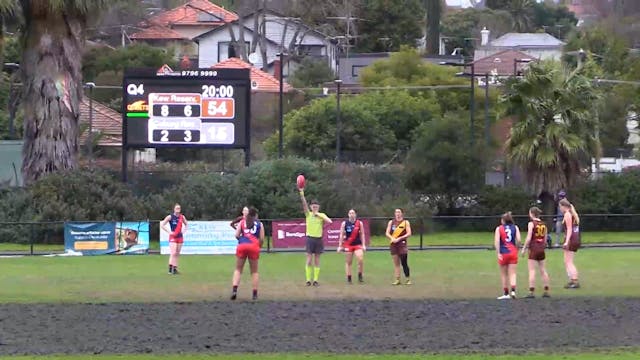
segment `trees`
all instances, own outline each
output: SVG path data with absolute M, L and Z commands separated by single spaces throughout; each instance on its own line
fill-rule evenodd
M 412 96 L 406 91 L 383 91 L 342 98 L 341 115 L 342 127 L 341 136 L 342 150 L 345 154 L 345 158 L 355 162 L 363 162 L 382 163 L 391 161 L 407 151 L 415 136 L 415 129 L 422 123 L 430 120 L 440 112 L 439 106 L 433 98 L 428 99 Z M 309 105 L 289 113 L 285 119 L 284 140 L 286 154 L 301 156 L 313 159 L 331 159 L 335 158 L 336 118 L 337 112 L 335 96 L 314 101 Z M 267 140 L 266 148 L 269 154 L 277 154 L 277 133 Z
M 398 52 L 391 55 L 388 59 L 375 62 L 361 71 L 361 83 L 365 86 L 387 86 L 391 87 L 406 86 L 462 85 L 463 87 L 468 84 L 468 79 L 456 77 L 458 69 L 434 64 L 426 61 L 420 56 L 416 50 L 408 48 L 404 48 Z M 423 90 L 415 91 L 413 95 L 433 99 L 441 106 L 441 114 L 450 111 L 468 108 L 469 102 L 468 88 L 444 88 L 435 90 Z
M 397 51 L 403 45 L 415 46 L 417 40 L 422 37 L 423 33 L 421 24 L 424 18 L 424 11 L 422 0 L 389 1 L 387 0 L 369 0 L 364 2 L 358 16 L 364 20 L 358 29 L 361 36 L 357 43 L 357 50 L 361 52 L 376 52 Z
M 446 45 L 446 49 L 447 53 L 451 53 L 455 48 L 462 48 L 465 55 L 472 55 L 475 45 L 473 38 L 480 38 L 480 31 L 485 26 L 490 28 L 493 36 L 499 36 L 505 33 L 512 31 L 511 16 L 507 11 L 501 10 L 494 10 L 487 8 L 483 9 L 469 8 L 456 11 L 450 11 L 445 14 L 441 22 L 442 34 L 448 37 Z
M 506 10 L 511 14 L 513 30 L 517 32 L 527 32 L 532 31 L 533 5 L 533 0 L 511 0 L 507 9 Z
M 532 23 L 534 29 L 542 29 L 546 32 L 560 39 L 565 39 L 575 28 L 578 22 L 578 21 L 573 12 L 569 11 L 566 6 L 551 5 L 545 2 L 541 3 L 537 2 L 533 4 Z
M 547 200 L 561 188 L 566 188 L 574 184 L 584 165 L 584 160 L 599 156 L 598 122 L 592 111 L 599 97 L 590 80 L 575 71 L 569 71 L 566 67 L 550 62 L 532 64 L 522 80 L 509 83 L 503 101 L 506 115 L 512 115 L 514 122 L 506 149 L 509 160 L 523 171 L 529 186 L 536 194 L 540 194 Z
M 455 113 L 447 113 L 444 117 L 423 123 L 417 130 L 417 136 L 413 146 L 409 153 L 405 162 L 405 184 L 411 190 L 427 195 L 435 201 L 440 214 L 455 214 L 456 200 L 461 196 L 473 193 L 484 184 L 484 162 L 482 149 L 466 145 L 466 141 L 469 137 L 469 130 L 465 117 Z
M 70 169 L 76 166 L 79 109 L 79 104 L 82 94 L 81 55 L 84 42 L 84 34 L 89 16 L 99 9 L 107 7 L 113 1 L 103 0 L 78 0 L 74 1 L 54 0 L 47 1 L 21 0 L 22 12 L 25 20 L 24 31 L 24 49 L 21 66 L 24 87 L 23 102 L 30 105 L 25 107 L 25 122 L 23 172 L 24 181 L 29 183 L 52 171 Z
M 307 57 L 302 61 L 300 66 L 292 76 L 291 83 L 295 88 L 312 87 L 316 87 L 332 80 L 335 78 L 332 70 L 325 61 L 318 60 L 311 57 Z

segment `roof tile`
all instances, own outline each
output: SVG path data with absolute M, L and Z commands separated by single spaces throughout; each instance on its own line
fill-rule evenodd
M 533 61 L 538 60 L 523 52 L 514 50 L 505 50 L 474 61 L 474 72 L 477 74 L 490 74 L 495 72 L 498 75 L 513 75 L 514 62 L 516 65 L 518 71 L 527 66 L 525 62 L 515 63 L 516 58 L 517 59 L 522 60 L 529 59 Z
M 187 39 L 182 35 L 171 28 L 159 25 L 153 25 L 150 27 L 142 30 L 131 35 L 130 38 L 135 40 L 150 39 L 157 39 L 176 40 Z
M 279 80 L 273 76 L 259 69 L 258 69 L 238 58 L 230 58 L 212 66 L 215 69 L 250 69 L 251 82 L 258 86 L 254 91 L 259 92 L 279 92 Z M 285 82 L 283 85 L 283 91 L 286 92 L 293 90 L 293 87 Z
M 122 115 L 118 112 L 95 100 L 91 102 L 88 97 L 83 97 L 80 106 L 80 124 L 84 124 L 88 125 L 90 120 L 90 109 L 92 104 L 93 110 L 92 129 L 94 133 L 100 133 L 100 137 L 98 141 L 98 146 L 121 146 L 122 142 Z M 79 137 L 79 144 L 85 144 L 89 130 L 87 125 L 83 132 Z
M 237 20 L 239 18 L 236 14 L 206 0 L 190 0 L 185 4 L 170 10 L 165 11 L 148 19 L 147 23 L 165 26 L 180 25 L 203 25 L 201 24 L 220 25 Z M 203 21 L 198 17 L 204 13 L 213 15 L 223 20 L 221 21 Z

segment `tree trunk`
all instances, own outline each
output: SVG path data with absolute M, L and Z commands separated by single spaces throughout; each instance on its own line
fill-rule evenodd
M 1 64 L 3 68 L 4 67 L 4 63 L 5 43 L 5 38 L 4 34 L 5 30 L 5 21 L 4 16 L 0 16 L 0 66 Z M 1 79 L 0 77 L 0 81 L 2 81 Z
M 260 17 L 260 34 L 259 38 L 260 46 L 260 52 L 262 64 L 262 70 L 268 73 L 268 66 L 269 68 L 267 52 L 266 35 L 267 28 L 266 19 L 265 13 L 263 12 Z M 282 68 L 283 64 L 281 64 L 281 72 Z M 278 74 L 273 74 L 276 75 Z
M 81 50 L 84 44 L 83 32 L 86 25 L 84 16 L 64 11 L 51 11 L 46 2 L 35 2 L 28 6 L 23 6 L 25 25 L 24 41 L 25 47 L 22 59 L 22 71 L 24 115 L 24 140 L 22 173 L 25 183 L 31 183 L 44 175 L 55 171 L 75 168 L 77 164 L 79 105 L 82 96 L 81 73 Z
M 440 30 L 440 19 L 442 12 L 441 0 L 426 0 L 427 20 L 426 45 L 427 53 L 431 55 L 439 55 Z

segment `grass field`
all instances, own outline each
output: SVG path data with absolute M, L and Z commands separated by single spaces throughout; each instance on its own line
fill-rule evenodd
M 181 276 L 166 275 L 167 256 L 103 256 L 97 257 L 50 258 L 46 257 L 25 257 L 1 259 L 2 271 L 0 275 L 1 302 L 11 303 L 74 302 L 144 302 L 226 300 L 229 291 L 231 275 L 235 260 L 234 256 L 182 256 L 180 264 Z M 365 266 L 366 285 L 348 285 L 344 281 L 344 255 L 332 252 L 323 255 L 319 288 L 308 289 L 304 284 L 304 254 L 294 253 L 262 254 L 260 267 L 262 299 L 320 299 L 455 298 L 492 298 L 499 293 L 499 277 L 494 253 L 490 251 L 412 251 L 409 258 L 414 286 L 391 286 L 392 266 L 388 252 L 367 252 Z M 559 289 L 567 279 L 564 273 L 561 250 L 548 251 L 549 271 L 552 277 L 552 291 L 555 296 L 595 296 L 640 297 L 640 268 L 637 264 L 640 259 L 640 250 L 626 249 L 588 249 L 579 251 L 576 262 L 580 270 L 583 288 L 578 291 Z M 522 290 L 526 288 L 527 271 L 525 259 L 521 258 L 518 281 Z M 248 296 L 248 286 L 241 284 L 241 296 Z M 248 278 L 246 273 L 244 280 L 246 285 Z
M 154 359 L 169 360 L 319 360 L 323 359 L 346 360 L 414 360 L 422 359 L 427 360 L 483 360 L 487 359 L 500 360 L 614 360 L 634 360 L 640 358 L 640 351 L 620 351 L 618 352 L 584 353 L 570 354 L 551 354 L 539 355 L 535 354 L 503 355 L 429 355 L 418 354 L 414 355 L 399 355 L 395 354 L 377 355 L 344 355 L 322 354 L 293 354 L 289 353 L 275 354 L 252 354 L 216 355 L 187 355 L 183 354 L 177 355 L 115 355 L 111 356 L 105 355 L 49 356 L 9 357 L 0 357 L 0 360 L 40 360 L 44 359 L 71 360 L 84 359 L 117 360 L 131 359 L 136 360 L 150 360 Z
M 472 246 L 477 245 L 492 246 L 492 232 L 438 232 L 440 233 L 424 234 L 422 243 L 426 246 Z M 584 243 L 589 244 L 612 243 L 640 243 L 640 232 L 587 232 L 582 234 Z M 13 251 L 28 252 L 31 247 L 27 244 L 22 244 L 4 243 L 0 242 L 0 252 L 9 252 Z M 64 245 L 60 244 L 34 244 L 34 251 L 40 253 L 45 252 L 64 251 Z M 380 247 L 384 247 L 388 246 L 388 240 L 383 236 L 373 236 L 371 240 L 372 246 Z M 419 236 L 413 236 L 410 240 L 410 246 L 418 246 L 420 241 Z M 150 244 L 150 250 L 159 250 L 159 243 L 153 240 Z

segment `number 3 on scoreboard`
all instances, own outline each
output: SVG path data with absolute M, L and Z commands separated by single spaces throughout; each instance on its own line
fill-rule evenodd
M 185 130 L 184 133 L 184 141 L 187 142 L 191 142 L 192 140 L 192 134 L 190 130 Z

